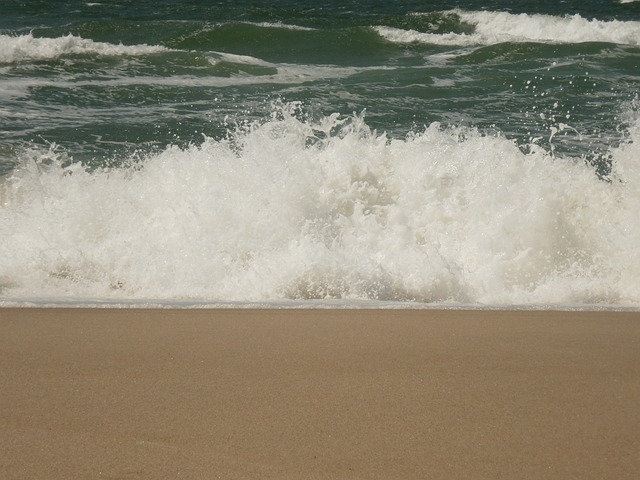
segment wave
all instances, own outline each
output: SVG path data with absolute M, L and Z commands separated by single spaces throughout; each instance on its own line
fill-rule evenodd
M 220 76 L 231 76 L 241 74 L 252 76 L 262 76 L 267 75 L 272 76 L 278 74 L 278 67 L 274 64 L 260 59 L 256 57 L 218 52 L 211 52 L 207 57 L 209 62 L 213 67 L 213 73 Z
M 320 65 L 335 64 L 355 64 L 363 66 L 381 62 L 385 57 L 384 52 L 389 45 L 383 39 L 368 27 L 337 28 L 316 29 L 276 23 L 228 22 L 207 24 L 200 28 L 175 37 L 162 43 L 172 48 L 189 51 L 210 52 L 233 52 L 260 58 L 275 63 L 299 63 Z
M 535 14 L 513 14 L 506 12 L 492 12 L 482 11 L 472 12 L 456 10 L 443 14 L 456 20 L 460 30 L 464 30 L 463 25 L 472 25 L 472 32 L 424 32 L 411 29 L 404 29 L 391 26 L 377 26 L 374 30 L 386 40 L 396 43 L 421 43 L 439 45 L 461 46 L 486 45 L 510 42 L 514 43 L 531 42 L 569 43 L 600 42 L 634 45 L 640 45 L 640 21 L 603 21 L 595 19 L 589 20 L 577 15 L 563 17 Z
M 245 24 L 250 25 L 272 29 L 279 29 L 299 31 L 305 31 L 309 32 L 313 31 L 317 31 L 317 29 L 298 25 L 282 23 L 283 22 L 244 22 Z
M 0 34 L 0 63 L 12 63 L 36 60 L 50 60 L 69 55 L 84 55 L 89 54 L 105 56 L 134 56 L 160 53 L 168 51 L 167 47 L 147 45 L 128 45 L 97 42 L 70 34 L 65 36 L 50 38 L 35 37 L 31 33 L 23 35 L 13 36 Z
M 209 71 L 216 76 L 197 79 L 190 78 L 185 81 L 190 85 L 210 85 L 214 84 L 218 86 L 226 84 L 234 85 L 268 83 L 291 84 L 297 84 L 321 79 L 342 78 L 348 77 L 373 70 L 385 70 L 385 68 L 371 67 L 343 67 L 332 65 L 312 65 L 285 63 L 272 63 L 253 56 L 232 54 L 220 52 L 208 52 L 207 57 L 213 68 Z M 222 81 L 217 77 L 232 78 L 232 83 Z
M 471 130 L 433 125 L 404 139 L 392 139 L 369 129 L 361 115 L 342 119 L 336 114 L 313 121 L 302 119 L 288 105 L 275 110 L 270 121 L 239 129 L 223 140 L 208 138 L 200 145 L 182 149 L 170 147 L 160 153 L 130 157 L 128 166 L 88 171 L 53 146 L 49 151 L 27 150 L 20 157 L 21 165 L 0 183 L 0 292 L 2 298 L 70 298 L 203 300 L 210 301 L 279 301 L 285 299 L 326 299 L 475 304 L 640 305 L 640 258 L 637 247 L 640 219 L 639 118 L 630 127 L 630 141 L 611 151 L 613 167 L 609 182 L 601 181 L 587 164 L 558 158 L 535 146 L 526 154 L 501 135 L 490 136 Z

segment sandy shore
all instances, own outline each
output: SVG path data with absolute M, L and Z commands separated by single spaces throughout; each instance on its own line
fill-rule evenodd
M 5 479 L 449 479 L 640 479 L 640 313 L 347 310 L 129 310 L 107 309 L 0 309 L 0 478 Z

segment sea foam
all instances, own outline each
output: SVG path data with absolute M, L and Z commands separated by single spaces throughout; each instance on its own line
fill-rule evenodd
M 640 255 L 636 244 L 640 231 L 640 174 L 637 117 L 630 128 L 630 141 L 612 150 L 613 173 L 603 182 L 583 160 L 557 158 L 540 148 L 526 154 L 502 135 L 486 135 L 472 129 L 446 128 L 433 124 L 400 140 L 370 130 L 362 116 L 343 118 L 333 115 L 314 122 L 295 116 L 288 105 L 274 112 L 272 120 L 234 131 L 227 139 L 206 138 L 201 145 L 131 158 L 127 166 L 89 172 L 52 146 L 51 151 L 27 150 L 20 155 L 21 165 L 0 183 L 0 289 L 2 298 L 94 298 L 122 300 L 148 299 L 243 302 L 322 299 L 499 305 L 640 305 Z
M 503 12 L 478 11 L 474 12 L 456 10 L 449 13 L 458 17 L 460 21 L 474 26 L 473 33 L 428 33 L 385 26 L 376 26 L 376 31 L 387 40 L 397 43 L 426 43 L 438 45 L 466 46 L 477 45 L 489 45 L 508 42 L 542 42 L 565 43 L 600 42 L 634 45 L 640 45 L 640 21 L 613 21 L 589 20 L 577 15 L 561 17 L 537 14 L 514 14 Z
M 30 32 L 29 34 L 13 36 L 0 34 L 0 63 L 11 63 L 36 60 L 51 60 L 67 55 L 90 54 L 109 56 L 127 55 L 132 56 L 152 54 L 167 51 L 167 48 L 162 46 L 114 44 L 94 41 L 70 34 L 65 36 L 49 38 L 34 37 Z

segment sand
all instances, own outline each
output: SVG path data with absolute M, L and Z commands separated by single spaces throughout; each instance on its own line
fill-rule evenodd
M 632 312 L 548 312 L 393 310 L 248 310 L 4 309 L 0 310 L 0 479 L 17 479 L 599 479 L 640 479 L 640 314 Z

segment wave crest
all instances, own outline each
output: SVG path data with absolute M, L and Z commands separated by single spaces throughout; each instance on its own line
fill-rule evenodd
M 13 36 L 0 34 L 0 63 L 13 63 L 36 60 L 50 60 L 69 55 L 83 55 L 90 54 L 106 56 L 119 56 L 123 55 L 134 56 L 152 54 L 164 52 L 169 50 L 162 46 L 114 44 L 94 41 L 70 34 L 65 36 L 50 38 L 35 37 L 31 33 L 24 35 Z
M 396 43 L 420 43 L 457 46 L 486 45 L 501 43 L 541 42 L 566 43 L 601 42 L 634 45 L 640 45 L 640 21 L 603 21 L 595 19 L 589 20 L 577 15 L 564 17 L 536 14 L 513 14 L 506 12 L 471 12 L 456 10 L 447 15 L 457 19 L 459 25 L 473 25 L 473 32 L 440 32 L 434 33 L 384 26 L 374 27 L 378 34 L 389 41 Z

